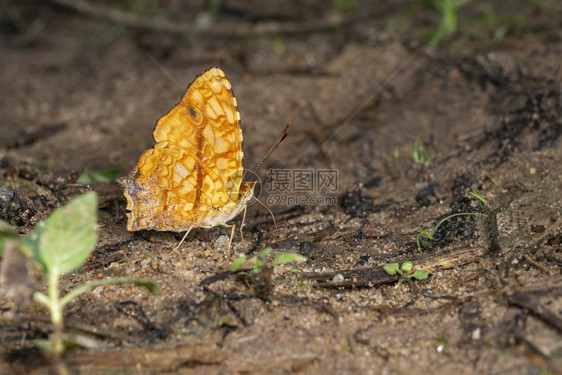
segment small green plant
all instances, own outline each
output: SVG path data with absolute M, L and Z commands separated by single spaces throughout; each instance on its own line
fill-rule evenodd
M 34 298 L 48 309 L 53 327 L 53 333 L 50 340 L 41 340 L 36 342 L 37 346 L 60 355 L 64 350 L 67 344 L 72 345 L 72 341 L 63 339 L 63 309 L 74 298 L 90 289 L 101 285 L 114 284 L 122 285 L 130 283 L 147 288 L 151 293 L 160 294 L 160 287 L 152 281 L 127 278 L 104 280 L 96 280 L 80 285 L 61 297 L 59 293 L 59 284 L 61 276 L 74 270 L 87 260 L 97 241 L 97 211 L 98 201 L 96 192 L 87 192 L 69 202 L 66 206 L 56 209 L 49 218 L 37 224 L 31 232 L 21 238 L 10 228 L 9 224 L 0 221 L 0 246 L 7 241 L 15 242 L 22 253 L 29 257 L 48 277 L 47 295 L 41 292 L 35 292 Z
M 441 22 L 437 30 L 431 38 L 429 42 L 429 46 L 436 46 L 444 37 L 455 34 L 458 29 L 458 21 L 457 19 L 458 9 L 472 0 L 433 0 L 431 4 L 441 15 Z
M 479 200 L 485 205 L 487 204 L 487 201 L 479 194 L 477 190 L 473 188 L 468 194 L 478 199 Z
M 428 274 L 424 271 L 419 269 L 412 272 L 413 267 L 413 263 L 410 261 L 406 261 L 401 264 L 397 263 L 388 263 L 383 266 L 383 268 L 389 275 L 393 275 L 397 274 L 401 276 L 396 286 L 397 287 L 403 283 L 403 282 L 413 278 L 417 280 L 424 280 L 428 278 Z
M 115 181 L 120 175 L 119 169 L 113 168 L 97 171 L 93 171 L 86 168 L 78 178 L 76 182 L 86 184 L 93 182 L 100 182 L 104 183 L 111 182 Z
M 254 268 L 250 272 L 250 274 L 256 274 L 262 272 L 265 268 L 277 265 L 290 263 L 291 262 L 302 262 L 307 261 L 305 257 L 299 254 L 287 252 L 281 252 L 276 255 L 271 263 L 272 264 L 268 264 L 268 255 L 272 252 L 272 248 L 269 247 L 261 251 L 259 255 L 248 260 L 244 255 L 236 259 L 231 266 L 231 271 L 235 272 L 240 269 L 241 265 L 248 264 Z
M 459 28 L 458 15 L 459 8 L 472 0 L 425 0 L 423 1 L 414 2 L 404 7 L 404 9 L 391 19 L 388 27 L 388 31 L 391 32 L 399 26 L 405 19 L 409 17 L 414 13 L 426 9 L 431 9 L 438 12 L 441 17 L 440 23 L 437 29 L 432 35 L 427 43 L 432 47 L 437 46 L 442 39 L 457 32 Z
M 509 23 L 517 22 L 515 18 L 511 19 L 502 17 L 497 14 L 492 5 L 486 3 L 482 3 L 481 7 L 484 14 L 484 26 L 490 27 L 494 29 L 493 36 L 494 41 L 501 42 L 506 34 L 509 30 L 512 25 Z
M 141 17 L 147 14 L 154 14 L 159 12 L 157 1 L 149 0 L 130 0 L 132 1 L 107 2 L 107 7 L 106 11 L 111 12 L 116 11 L 126 17 Z M 104 27 L 98 32 L 94 33 L 90 40 L 90 44 L 95 48 L 101 48 L 115 41 L 127 28 L 124 24 L 118 23 L 113 23 Z
M 282 56 L 285 52 L 286 49 L 285 46 L 283 39 L 280 37 L 275 37 L 277 38 L 273 38 L 271 42 L 274 51 L 278 56 Z
M 233 262 L 231 266 L 231 272 L 241 271 L 238 275 L 248 288 L 254 291 L 255 295 L 260 298 L 269 301 L 273 300 L 274 294 L 273 272 L 276 265 L 286 264 L 292 262 L 303 262 L 307 259 L 299 254 L 285 252 L 277 253 L 272 261 L 269 256 L 272 251 L 271 246 L 261 251 L 256 257 L 248 259 L 244 256 L 240 257 Z M 249 265 L 251 269 L 239 270 L 245 264 Z
M 202 29 L 207 29 L 212 27 L 218 15 L 219 15 L 223 0 L 211 0 L 205 3 L 209 4 L 207 5 L 207 10 L 199 12 L 197 15 L 194 22 L 197 28 Z
M 408 136 L 414 140 L 414 147 L 412 153 L 413 159 L 416 164 L 431 164 L 432 160 L 435 159 L 436 155 L 430 156 L 429 155 L 425 146 L 421 140 L 419 136 L 413 135 Z
M 479 213 L 458 213 L 447 216 L 443 219 L 429 232 L 421 228 L 416 228 L 421 232 L 417 234 L 416 238 L 416 242 L 419 252 L 422 253 L 421 245 L 420 243 L 420 239 L 422 236 L 430 240 L 434 240 L 434 235 L 439 228 L 445 221 L 457 216 L 464 216 L 468 215 L 481 216 L 486 216 L 486 215 Z

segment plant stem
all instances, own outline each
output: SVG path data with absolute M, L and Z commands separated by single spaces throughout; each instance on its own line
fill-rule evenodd
M 55 324 L 62 322 L 62 312 L 60 308 L 59 301 L 59 293 L 58 289 L 59 285 L 59 276 L 57 272 L 49 272 L 48 277 L 49 278 L 48 283 L 49 306 L 52 322 Z
M 59 298 L 59 273 L 56 269 L 52 269 L 48 274 L 49 281 L 48 284 L 49 306 L 50 313 L 53 326 L 52 343 L 54 352 L 57 356 L 62 353 L 64 349 L 62 341 L 63 315 L 63 307 Z

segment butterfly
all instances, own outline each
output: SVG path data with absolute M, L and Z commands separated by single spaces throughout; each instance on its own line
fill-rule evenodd
M 254 195 L 255 182 L 242 182 L 243 172 L 242 162 L 244 154 L 242 148 L 243 135 L 240 125 L 240 116 L 230 83 L 221 69 L 213 67 L 201 74 L 188 86 L 179 103 L 158 120 L 153 132 L 154 146 L 143 153 L 134 169 L 126 176 L 117 180 L 123 188 L 127 204 L 127 227 L 128 231 L 147 230 L 185 232 L 184 240 L 193 227 L 210 228 L 226 224 L 244 210 Z M 235 225 L 231 225 L 232 230 L 228 247 L 229 257 Z

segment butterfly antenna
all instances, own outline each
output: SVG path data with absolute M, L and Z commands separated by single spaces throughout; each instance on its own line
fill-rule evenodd
M 289 129 L 291 125 L 291 122 L 289 122 L 281 134 L 269 149 L 265 155 L 262 159 L 254 169 L 253 172 L 256 173 L 260 168 L 263 164 L 270 156 L 281 143 L 288 135 L 289 133 Z
M 261 205 L 265 208 L 267 209 L 273 220 L 276 231 L 278 231 L 278 229 L 275 218 L 271 210 L 265 204 L 255 197 L 253 198 Z

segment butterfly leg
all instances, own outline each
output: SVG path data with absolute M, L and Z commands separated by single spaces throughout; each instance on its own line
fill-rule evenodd
M 228 246 L 227 254 L 229 259 L 231 258 L 231 247 L 233 238 L 236 225 L 234 224 L 232 224 L 232 227 L 231 234 Z
M 243 232 L 243 228 L 245 221 L 246 214 L 247 210 L 247 206 L 245 206 L 244 209 L 243 213 L 242 222 L 240 228 L 240 233 L 241 241 L 244 241 Z
M 173 250 L 170 254 L 171 254 L 178 250 L 181 244 L 183 243 L 187 236 L 190 232 L 194 226 L 194 224 L 192 224 L 181 240 L 178 244 Z

